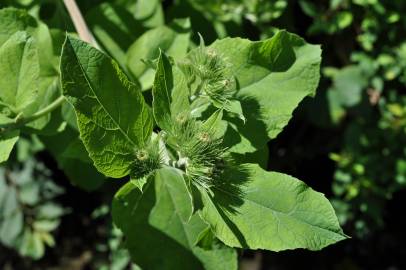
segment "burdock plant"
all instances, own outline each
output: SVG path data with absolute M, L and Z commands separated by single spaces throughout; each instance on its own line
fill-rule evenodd
M 152 91 L 152 101 L 147 103 L 138 84 L 131 81 L 115 60 L 83 41 L 67 36 L 60 59 L 60 71 L 45 80 L 43 71 L 53 70 L 53 66 L 43 67 L 45 59 L 53 59 L 44 43 L 36 42 L 46 29 L 35 30 L 35 19 L 21 11 L 11 9 L 3 11 L 5 18 L 34 20 L 27 28 L 5 27 L 4 39 L 0 45 L 0 75 L 7 80 L 0 80 L 0 162 L 7 160 L 21 133 L 31 133 L 65 132 L 66 123 L 53 128 L 51 117 L 66 100 L 73 106 L 80 138 L 73 147 L 66 147 L 66 159 L 77 154 L 91 167 L 91 162 L 99 172 L 110 178 L 124 178 L 128 180 L 114 197 L 112 211 L 114 223 L 124 232 L 127 247 L 134 261 L 144 269 L 237 269 L 237 257 L 235 248 L 272 250 L 276 251 L 299 248 L 318 250 L 346 238 L 339 225 L 333 209 L 324 195 L 313 190 L 296 178 L 280 173 L 267 171 L 267 142 L 275 138 L 288 123 L 293 111 L 304 97 L 314 95 L 319 79 L 320 47 L 308 44 L 297 36 L 281 30 L 268 40 L 255 42 L 238 38 L 224 38 L 206 47 L 203 40 L 182 59 L 169 57 L 161 51 L 156 61 L 144 61 L 156 67 Z M 59 95 L 55 82 L 60 76 L 63 96 Z M 64 108 L 62 112 L 71 126 L 76 127 Z M 5 26 L 12 22 L 6 19 Z

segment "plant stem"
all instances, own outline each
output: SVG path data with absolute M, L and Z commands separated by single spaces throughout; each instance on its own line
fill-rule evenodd
M 0 132 L 8 131 L 9 130 L 18 128 L 25 125 L 26 124 L 44 116 L 53 111 L 57 108 L 60 107 L 65 100 L 65 96 L 60 96 L 50 104 L 44 108 L 35 113 L 34 114 L 27 117 L 21 117 L 20 115 L 15 118 L 13 122 L 2 124 L 0 126 Z
M 77 31 L 80 38 L 84 41 L 91 44 L 98 49 L 99 49 L 99 47 L 97 43 L 89 29 L 81 13 L 81 12 L 76 3 L 75 0 L 64 0 L 64 3 L 72 20 L 76 30 Z

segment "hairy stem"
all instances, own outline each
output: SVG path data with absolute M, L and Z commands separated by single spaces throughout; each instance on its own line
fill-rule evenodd
M 50 104 L 44 108 L 33 114 L 29 116 L 25 117 L 19 115 L 15 118 L 13 122 L 2 124 L 0 124 L 0 132 L 2 132 L 18 128 L 23 126 L 26 124 L 44 116 L 53 111 L 57 108 L 60 107 L 65 100 L 65 96 L 61 96 L 55 100 Z

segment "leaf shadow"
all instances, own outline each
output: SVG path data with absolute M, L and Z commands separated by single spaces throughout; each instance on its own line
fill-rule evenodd
M 123 8 L 114 4 L 103 4 L 91 10 L 87 15 L 89 25 L 94 31 L 98 28 L 102 29 L 105 31 L 115 40 L 122 51 L 126 52 L 132 43 L 147 30 L 142 24 L 141 22 L 136 20 L 130 12 Z M 114 14 L 121 19 L 120 22 L 125 24 L 119 27 L 116 23 L 112 21 L 109 17 L 105 16 L 105 12 L 110 14 Z M 96 39 L 103 44 L 102 40 L 96 35 Z M 123 29 L 127 29 L 129 31 L 124 31 Z
M 248 170 L 241 166 L 235 165 L 229 165 L 221 175 L 212 190 L 215 201 L 223 209 L 230 213 L 237 214 L 238 212 L 238 207 L 243 204 L 244 191 L 243 193 L 242 188 L 249 180 L 249 175 Z
M 230 141 L 228 147 L 230 147 L 240 142 L 241 142 L 240 134 L 249 141 L 254 148 L 259 149 L 263 148 L 269 140 L 267 133 L 267 129 L 265 123 L 261 114 L 259 102 L 253 98 L 249 97 L 245 97 L 240 100 L 241 104 L 246 121 L 245 123 L 239 119 L 226 116 L 225 119 L 236 126 L 237 130 L 230 128 L 226 130 L 225 137 Z M 236 139 L 237 136 L 240 139 Z
M 238 208 L 243 204 L 244 200 L 243 201 L 244 193 L 241 187 L 246 184 L 249 180 L 249 176 L 248 172 L 245 167 L 237 166 L 230 166 L 221 176 L 221 180 L 217 181 L 216 184 L 212 190 L 213 194 L 211 198 L 214 206 L 221 217 L 228 227 L 233 233 L 236 237 L 242 247 L 248 247 L 246 240 L 242 232 L 238 228 L 236 224 L 230 219 L 228 215 L 240 215 Z

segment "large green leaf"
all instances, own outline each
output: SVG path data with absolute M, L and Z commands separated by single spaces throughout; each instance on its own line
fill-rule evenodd
M 190 30 L 190 23 L 188 19 L 180 19 L 173 21 L 169 26 L 161 26 L 153 29 L 146 32 L 132 44 L 127 53 L 127 66 L 132 74 L 140 80 L 143 90 L 150 88 L 152 85 L 154 77 L 154 70 L 142 62 L 142 60 L 152 60 L 158 58 L 160 51 L 160 49 L 170 56 L 176 59 L 183 57 L 186 53 L 189 46 Z
M 275 36 L 267 40 L 255 42 L 238 38 L 228 38 L 216 41 L 209 47 L 221 55 L 227 63 L 228 62 L 237 81 L 238 88 L 237 97 L 241 102 L 244 115 L 247 120 L 245 124 L 240 121 L 234 120 L 235 124 L 242 135 L 241 143 L 249 142 L 252 146 L 241 147 L 237 145 L 230 151 L 243 152 L 247 149 L 251 151 L 263 147 L 269 139 L 275 138 L 292 117 L 292 113 L 299 103 L 305 96 L 314 96 L 319 80 L 319 68 L 321 60 L 321 51 L 319 46 L 307 44 L 304 40 L 297 36 L 284 31 L 279 31 Z
M 155 188 L 157 196 L 156 204 L 151 213 L 150 218 L 151 224 L 170 235 L 175 234 L 175 239 L 178 233 L 176 226 L 167 227 L 166 225 L 169 224 L 179 223 L 179 225 L 186 224 L 193 214 L 193 207 L 192 198 L 185 181 L 182 176 L 182 172 L 174 168 L 168 167 L 164 167 L 164 168 L 157 170 L 155 174 Z M 186 237 L 186 238 L 183 244 L 191 246 L 187 244 L 194 241 L 187 241 L 187 235 L 182 235 Z M 183 242 L 181 239 L 179 242 Z
M 217 241 L 209 250 L 193 246 L 199 235 L 207 226 L 195 213 L 190 220 L 181 221 L 190 214 L 191 207 L 189 195 L 184 185 L 181 175 L 173 169 L 166 168 L 157 173 L 156 189 L 162 191 L 162 195 L 156 198 L 152 178 L 147 184 L 143 192 L 130 182 L 125 185 L 116 195 L 113 204 L 113 219 L 116 225 L 123 231 L 126 238 L 126 245 L 134 261 L 144 269 L 232 269 L 237 269 L 236 252 Z M 173 258 L 183 258 L 178 260 Z
M 130 182 L 123 186 L 115 196 L 112 209 L 113 221 L 123 232 L 126 239 L 125 246 L 129 251 L 134 262 L 138 265 L 145 269 L 159 270 L 162 269 L 202 269 L 201 263 L 193 255 L 191 251 L 187 249 L 159 230 L 150 225 L 148 221 L 150 212 L 155 203 L 155 192 L 153 186 L 153 181 L 148 181 L 142 193 L 137 187 Z M 173 258 L 182 258 L 182 260 L 177 260 Z
M 79 128 L 82 140 L 90 156 L 98 170 L 107 176 L 118 178 L 126 175 L 130 172 L 134 157 L 134 151 L 136 147 L 142 147 L 150 138 L 152 131 L 152 117 L 149 109 L 144 100 L 140 89 L 130 82 L 119 68 L 116 62 L 88 44 L 82 41 L 67 36 L 61 58 L 61 77 L 63 93 L 75 108 Z
M 266 249 L 276 251 L 299 248 L 304 248 L 312 250 L 318 250 L 346 238 L 341 229 L 332 207 L 324 195 L 313 190 L 300 181 L 290 176 L 274 172 L 268 172 L 253 164 L 243 164 L 238 170 L 234 169 L 225 173 L 223 182 L 218 184 L 213 190 L 213 196 L 202 191 L 204 206 L 201 214 L 204 220 L 208 222 L 217 237 L 229 246 L 256 249 Z
M 13 113 L 17 114 L 27 110 L 28 106 L 34 102 L 38 95 L 39 61 L 36 45 L 32 38 L 25 32 L 19 31 L 9 38 L 0 48 L 0 102 L 4 103 L 9 106 Z
M 192 251 L 195 256 L 200 259 L 205 269 L 222 269 L 226 270 L 237 269 L 237 265 L 236 254 L 234 250 L 219 243 L 213 244 L 212 249 L 206 249 L 196 246 L 198 236 L 207 228 L 207 224 L 195 213 L 192 217 L 193 209 L 192 199 L 182 175 L 178 170 L 171 168 L 164 168 L 156 172 L 155 183 L 155 190 L 157 195 L 156 203 L 150 214 L 149 219 L 151 225 L 160 230 L 186 248 Z

